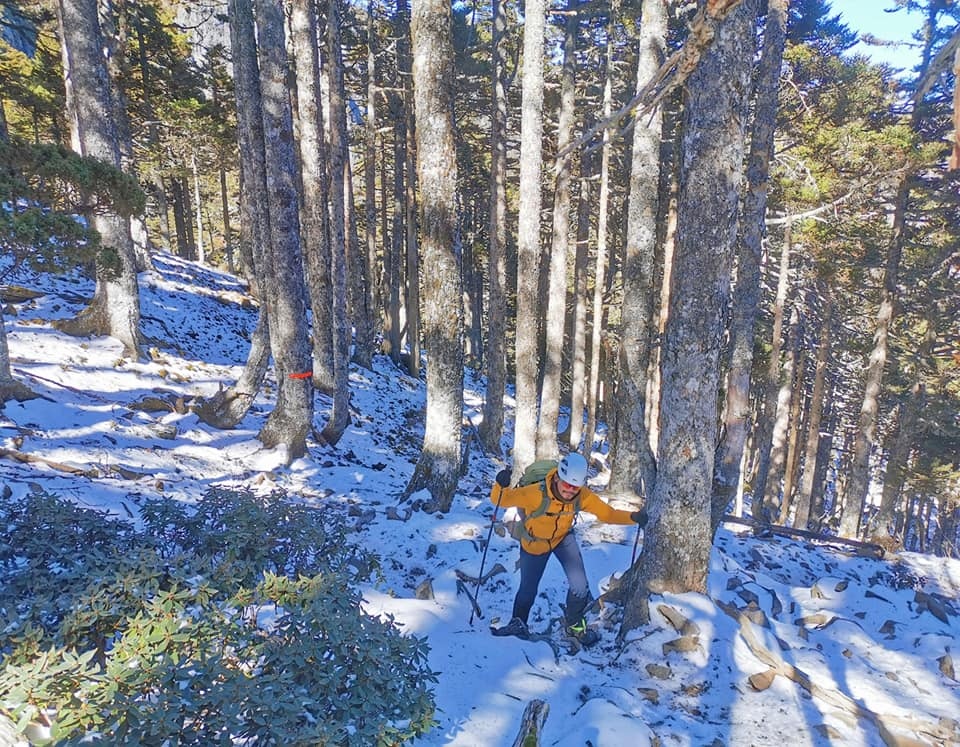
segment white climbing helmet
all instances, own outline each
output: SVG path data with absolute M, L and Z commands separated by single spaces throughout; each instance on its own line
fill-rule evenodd
M 579 453 L 573 452 L 565 456 L 560 460 L 557 468 L 557 472 L 560 479 L 569 484 L 577 487 L 581 487 L 586 483 L 588 466 L 585 458 Z

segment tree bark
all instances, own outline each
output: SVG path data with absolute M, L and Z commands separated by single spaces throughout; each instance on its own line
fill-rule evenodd
M 333 310 L 328 205 L 329 200 L 326 144 L 324 140 L 323 109 L 321 105 L 320 61 L 318 45 L 318 24 L 314 0 L 292 0 L 290 26 L 296 76 L 300 169 L 301 176 L 303 253 L 312 314 L 312 335 L 313 384 L 320 391 L 330 394 L 334 391 Z
M 757 76 L 755 109 L 747 171 L 747 182 L 740 221 L 737 278 L 730 323 L 730 360 L 727 372 L 722 436 L 716 459 L 712 503 L 712 525 L 714 532 L 740 484 L 740 468 L 749 428 L 750 408 L 750 391 L 756 320 L 760 303 L 760 271 L 769 179 L 769 167 L 773 154 L 781 66 L 785 47 L 788 0 L 770 0 L 764 29 L 763 46 Z
M 364 147 L 365 233 L 368 275 L 366 299 L 368 310 L 374 330 L 382 326 L 380 284 L 380 262 L 378 258 L 377 215 L 377 145 L 378 101 L 379 92 L 376 61 L 377 37 L 374 0 L 369 0 L 367 10 L 368 19 L 367 30 L 367 104 Z M 381 211 L 386 211 L 386 204 L 381 204 Z
M 58 10 L 64 77 L 74 150 L 82 155 L 97 158 L 121 170 L 122 162 L 113 116 L 113 102 L 108 71 L 102 55 L 104 41 L 98 17 L 96 0 L 58 0 Z M 115 213 L 105 212 L 91 216 L 91 224 L 100 236 L 102 247 L 96 263 L 96 287 L 93 300 L 76 318 L 56 323 L 58 329 L 70 335 L 108 335 L 121 342 L 124 357 L 140 359 L 140 306 L 135 253 L 128 220 Z
M 322 439 L 329 445 L 336 445 L 349 423 L 349 375 L 351 334 L 347 302 L 347 265 L 346 204 L 345 183 L 349 157 L 346 120 L 342 54 L 340 35 L 340 0 L 329 0 L 327 18 L 327 47 L 329 70 L 330 147 L 329 152 L 330 198 L 330 238 L 332 294 L 332 326 L 334 374 L 333 402 L 329 419 L 321 434 Z
M 463 321 L 460 252 L 457 217 L 457 168 L 453 123 L 453 55 L 451 5 L 443 0 L 414 0 L 412 5 L 411 32 L 414 51 L 413 74 L 416 122 L 418 182 L 421 188 L 420 217 L 424 263 L 431 270 L 424 280 L 424 337 L 428 358 L 426 423 L 422 450 L 406 493 L 425 488 L 431 493 L 431 508 L 449 512 L 460 475 L 463 401 Z
M 506 158 L 506 134 L 507 118 L 503 45 L 506 21 L 505 0 L 492 0 L 492 31 L 491 46 L 492 90 L 490 146 L 491 157 L 490 178 L 490 205 L 488 231 L 488 261 L 489 271 L 487 344 L 485 354 L 485 367 L 487 383 L 482 422 L 479 429 L 481 441 L 488 452 L 497 455 L 501 453 L 500 441 L 503 430 L 503 399 L 506 376 L 505 343 L 506 317 Z
M 513 478 L 519 477 L 525 467 L 535 459 L 538 412 L 537 383 L 540 363 L 538 345 L 540 246 L 541 176 L 545 4 L 544 0 L 527 0 L 525 7 L 523 43 L 518 231 L 517 310 L 515 355 L 516 359 L 516 398 L 513 451 Z
M 755 0 L 745 0 L 718 26 L 716 39 L 691 77 L 681 146 L 684 167 L 681 174 L 675 261 L 674 290 L 663 342 L 662 419 L 658 452 L 658 476 L 648 503 L 650 516 L 642 553 L 626 579 L 626 608 L 620 635 L 648 621 L 647 593 L 705 591 L 711 545 L 711 492 L 715 452 L 721 353 L 723 349 L 724 315 L 729 298 L 731 270 L 737 232 L 738 204 L 743 172 L 745 128 L 749 102 L 751 62 L 754 49 Z
M 811 499 L 815 485 L 816 467 L 826 388 L 826 371 L 831 349 L 833 306 L 832 294 L 828 292 L 822 318 L 820 322 L 820 334 L 817 351 L 813 388 L 809 406 L 809 419 L 802 468 L 802 476 L 797 498 L 793 526 L 800 529 L 808 529 L 812 503 Z
M 628 496 L 650 495 L 654 488 L 657 467 L 647 427 L 647 392 L 651 334 L 653 326 L 653 286 L 659 206 L 660 152 L 663 118 L 662 109 L 635 122 L 627 216 L 626 248 L 622 273 L 624 287 L 621 314 L 621 337 L 613 446 L 612 472 L 609 489 L 612 493 Z M 646 0 L 643 4 L 638 56 L 637 85 L 638 91 L 661 66 L 666 51 L 667 11 L 665 0 Z
M 800 321 L 798 308 L 794 307 L 790 319 L 786 349 L 776 399 L 776 406 L 766 475 L 763 481 L 765 488 L 763 493 L 755 492 L 754 501 L 761 501 L 762 519 L 771 522 L 777 522 L 781 508 L 782 494 L 782 482 L 786 461 L 789 429 L 791 425 L 791 408 L 799 349 L 799 333 Z
M 558 422 L 567 294 L 567 258 L 570 242 L 570 194 L 572 158 L 557 159 L 555 176 L 552 239 L 549 256 L 548 287 L 546 302 L 545 347 L 544 364 L 541 389 L 536 451 L 538 458 L 555 458 L 559 455 L 558 440 Z M 576 59 L 576 41 L 579 25 L 579 17 L 575 10 L 578 0 L 568 0 L 564 37 L 564 57 L 561 75 L 561 85 L 557 132 L 557 151 L 562 152 L 573 139 Z
M 605 129 L 603 133 L 598 201 L 597 249 L 595 262 L 594 287 L 591 322 L 589 374 L 586 395 L 587 423 L 583 438 L 586 454 L 592 452 L 596 434 L 598 404 L 601 379 L 600 368 L 604 313 L 604 292 L 606 285 L 606 277 L 610 167 L 611 140 L 609 131 Z M 603 119 L 609 119 L 612 108 L 612 90 L 614 70 L 615 43 L 615 30 L 620 11 L 620 0 L 612 0 L 608 24 L 604 79 L 603 108 Z
M 306 438 L 311 429 L 313 409 L 312 363 L 307 325 L 303 261 L 300 243 L 299 196 L 296 182 L 298 171 L 294 142 L 291 104 L 286 84 L 289 74 L 286 49 L 284 16 L 281 0 L 255 0 L 257 40 L 263 126 L 263 144 L 266 169 L 266 198 L 269 229 L 269 242 L 266 252 L 264 303 L 268 309 L 270 343 L 277 383 L 277 402 L 258 436 L 267 448 L 282 446 L 287 460 L 298 458 L 306 452 Z
M 766 483 L 769 472 L 769 464 L 775 419 L 777 410 L 777 397 L 779 389 L 781 362 L 781 353 L 783 345 L 783 322 L 789 288 L 789 272 L 792 243 L 792 233 L 791 224 L 787 222 L 780 260 L 777 289 L 774 304 L 770 357 L 761 393 L 761 409 L 757 425 L 756 447 L 759 453 L 756 479 L 752 488 L 752 514 L 757 520 L 762 520 L 763 500 L 766 490 Z
M 578 202 L 576 231 L 577 235 L 574 268 L 574 312 L 571 339 L 572 377 L 570 399 L 570 419 L 567 430 L 567 442 L 570 449 L 575 451 L 580 449 L 584 424 L 583 417 L 586 387 L 586 322 L 588 302 L 587 289 L 590 227 L 589 217 L 590 205 L 590 191 L 588 179 L 581 173 Z M 593 444 L 584 444 L 585 456 L 589 459 Z M 581 158 L 581 172 L 585 166 Z

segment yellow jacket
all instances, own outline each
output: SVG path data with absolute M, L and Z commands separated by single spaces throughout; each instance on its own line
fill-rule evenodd
M 531 516 L 543 503 L 543 481 L 517 488 L 502 488 L 496 481 L 491 489 L 490 502 L 505 507 L 514 507 L 524 510 L 527 516 L 523 523 L 525 537 L 521 537 L 521 545 L 527 552 L 537 555 L 547 553 L 557 546 L 572 528 L 578 508 L 593 514 L 604 523 L 627 525 L 634 523 L 630 511 L 615 509 L 603 501 L 597 494 L 585 487 L 581 488 L 577 497 L 571 502 L 562 502 L 552 489 L 557 470 L 553 469 L 546 475 L 546 490 L 549 501 L 542 515 Z

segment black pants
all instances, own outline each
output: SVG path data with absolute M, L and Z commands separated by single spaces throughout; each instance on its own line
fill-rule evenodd
M 590 599 L 590 593 L 582 557 L 573 532 L 571 530 L 552 551 L 538 555 L 531 554 L 521 547 L 519 562 L 521 577 L 519 589 L 515 598 L 513 609 L 513 617 L 518 617 L 526 623 L 537 594 L 538 588 L 550 556 L 555 555 L 561 564 L 567 578 L 568 586 L 565 615 L 568 625 L 579 621 Z

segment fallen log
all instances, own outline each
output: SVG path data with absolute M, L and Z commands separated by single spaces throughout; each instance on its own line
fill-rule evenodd
M 882 559 L 885 555 L 886 551 L 880 544 L 850 539 L 833 535 L 827 535 L 813 531 L 765 523 L 748 518 L 726 514 L 721 521 L 748 526 L 758 532 L 767 532 L 779 536 L 803 538 L 829 545 L 855 548 L 859 553 Z
M 520 730 L 514 742 L 512 747 L 539 747 L 542 730 L 549 713 L 549 704 L 536 698 L 528 703 L 522 715 Z
M 90 478 L 95 478 L 100 477 L 100 471 L 94 468 L 82 468 L 53 461 L 36 455 L 0 447 L 0 458 L 5 458 L 25 464 L 42 464 L 58 471 Z

